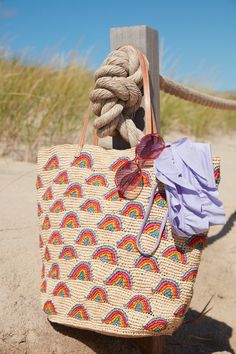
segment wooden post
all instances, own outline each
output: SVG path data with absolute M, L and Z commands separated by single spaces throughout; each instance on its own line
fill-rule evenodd
M 132 45 L 136 47 L 142 51 L 146 56 L 149 62 L 150 83 L 151 95 L 151 100 L 153 107 L 156 119 L 157 125 L 158 130 L 160 131 L 160 105 L 159 82 L 159 63 L 158 40 L 158 32 L 144 25 L 145 26 L 136 26 L 117 28 L 111 28 L 110 33 L 110 44 L 111 50 L 114 50 L 120 46 L 127 44 Z M 112 138 L 113 148 L 118 149 L 125 149 L 130 147 L 129 143 L 125 142 L 120 136 L 121 135 L 117 135 Z M 136 115 L 134 121 L 136 125 L 139 129 L 143 130 L 144 126 L 142 110 L 139 110 Z
M 142 51 L 146 56 L 149 62 L 149 68 L 151 92 L 151 100 L 155 114 L 157 127 L 160 132 L 160 105 L 159 82 L 159 63 L 158 40 L 158 33 L 157 31 L 146 26 L 131 26 L 133 27 L 111 28 L 110 33 L 110 46 L 112 51 L 123 45 L 133 45 Z M 163 354 L 166 352 L 165 345 L 165 337 L 147 337 L 134 339 L 139 346 L 143 354 Z M 122 139 L 120 135 L 112 136 L 112 144 L 113 148 L 122 150 L 130 147 L 130 145 Z M 143 130 L 144 124 L 142 115 L 138 113 L 134 120 L 136 126 Z

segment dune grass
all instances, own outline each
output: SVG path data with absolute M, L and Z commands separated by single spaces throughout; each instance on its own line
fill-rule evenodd
M 35 161 L 39 146 L 66 143 L 74 143 L 77 136 L 80 132 L 83 115 L 88 104 L 88 94 L 93 86 L 93 73 L 84 66 L 74 61 L 63 67 L 49 65 L 24 64 L 20 58 L 12 59 L 6 56 L 0 58 L 0 155 L 9 154 L 20 159 Z M 236 112 L 217 110 L 204 107 L 184 101 L 161 92 L 161 123 L 162 135 L 172 130 L 176 130 L 199 137 L 205 137 L 216 132 L 228 133 L 236 129 Z M 232 93 L 224 96 L 236 99 L 236 94 Z

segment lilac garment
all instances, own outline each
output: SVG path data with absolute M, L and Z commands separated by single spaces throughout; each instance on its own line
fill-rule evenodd
M 193 143 L 187 138 L 182 138 L 170 144 L 171 146 L 163 150 L 159 157 L 154 162 L 154 168 L 157 179 L 164 183 L 168 206 L 168 216 L 173 230 L 176 235 L 187 237 L 207 231 L 211 225 L 222 224 L 226 222 L 224 210 L 218 195 L 218 191 L 215 183 L 210 145 L 205 143 Z

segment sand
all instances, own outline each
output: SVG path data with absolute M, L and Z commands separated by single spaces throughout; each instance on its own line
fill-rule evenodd
M 35 189 L 36 169 L 35 164 L 14 161 L 9 158 L 1 158 L 0 163 L 0 198 L 1 202 L 0 231 L 0 259 L 1 263 L 0 272 L 1 287 L 0 296 L 0 354 L 22 353 L 57 354 L 89 353 L 110 354 L 139 354 L 140 351 L 132 339 L 120 339 L 97 334 L 93 332 L 67 328 L 57 325 L 52 326 L 47 320 L 46 316 L 40 308 L 39 295 L 41 263 L 38 245 L 38 223 L 36 211 L 36 193 Z M 169 354 L 214 353 L 233 353 L 236 348 L 236 260 L 235 198 L 236 166 L 235 152 L 236 148 L 236 136 L 227 136 L 209 139 L 212 145 L 213 155 L 220 155 L 222 159 L 221 167 L 222 175 L 220 186 L 220 196 L 224 205 L 228 221 L 226 225 L 212 228 L 209 234 L 208 245 L 203 254 L 188 317 L 193 317 L 200 312 L 212 295 L 211 311 L 203 318 L 195 322 L 181 327 L 175 334 L 167 340 Z M 178 136 L 173 134 L 169 140 L 174 140 Z

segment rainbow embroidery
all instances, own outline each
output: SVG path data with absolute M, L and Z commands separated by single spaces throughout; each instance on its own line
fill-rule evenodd
M 142 186 L 145 187 L 151 187 L 151 181 L 149 173 L 145 171 L 142 171 Z
M 117 188 L 113 188 L 113 189 L 109 191 L 109 192 L 105 194 L 104 198 L 107 200 L 112 201 L 121 201 L 122 199 L 119 194 Z
M 145 297 L 140 295 L 137 295 L 133 297 L 132 298 L 125 307 L 129 308 L 127 309 L 132 309 L 139 312 L 146 313 L 151 313 L 151 307 L 148 301 Z
M 68 260 L 76 258 L 78 258 L 76 250 L 72 247 L 74 246 L 64 246 L 59 256 L 60 259 L 64 259 Z
M 167 207 L 167 203 L 165 193 L 163 192 L 157 192 L 154 197 L 153 202 L 154 205 L 164 208 L 165 207 Z
M 57 155 L 55 155 L 50 158 L 49 159 L 45 166 L 44 165 L 44 170 L 47 171 L 55 169 L 58 169 L 59 167 L 59 161 Z
M 36 179 L 36 189 L 42 188 L 43 186 L 42 180 L 40 176 L 38 175 Z
M 109 246 L 101 246 L 97 248 L 93 254 L 93 258 L 101 260 L 103 262 L 111 264 L 117 264 L 117 257 L 116 250 Z
M 52 278 L 53 279 L 59 279 L 60 273 L 59 269 L 59 265 L 57 263 L 53 263 L 51 267 L 51 268 L 48 273 L 48 277 Z
M 54 183 L 59 184 L 68 184 L 69 182 L 67 171 L 63 171 L 59 173 L 54 179 Z
M 54 305 L 51 300 L 47 300 L 44 305 L 43 307 L 43 311 L 48 315 L 57 315 L 57 312 Z
M 144 327 L 145 330 L 153 332 L 160 332 L 166 329 L 167 325 L 167 321 L 165 319 L 161 318 L 158 317 L 158 318 L 153 319 L 148 322 Z
M 93 164 L 93 162 L 92 158 L 90 154 L 86 152 L 84 152 L 79 155 L 81 156 L 76 157 L 72 163 L 71 162 L 71 166 L 79 167 L 84 168 L 91 168 Z
M 76 305 L 69 311 L 68 316 L 79 320 L 89 320 L 89 316 L 87 311 L 83 305 Z
M 196 277 L 198 272 L 198 269 L 196 268 L 192 268 L 189 270 L 183 275 L 182 280 L 188 282 L 195 282 Z
M 48 261 L 51 259 L 50 253 L 48 248 L 46 245 L 44 255 L 44 259 Z
M 53 195 L 52 188 L 50 187 L 48 187 L 44 193 L 42 197 L 43 200 L 51 200 L 53 199 Z
M 128 161 L 130 160 L 127 158 L 119 157 L 121 158 L 119 158 L 114 162 L 110 165 L 109 169 L 113 171 L 117 171 L 117 169 L 119 169 L 122 165 Z
M 136 261 L 135 263 L 135 267 L 138 268 L 143 269 L 143 270 L 157 273 L 160 272 L 156 259 L 153 257 L 146 257 L 141 255 Z
M 61 235 L 58 231 L 54 231 L 54 233 L 53 231 L 48 241 L 49 245 L 50 244 L 58 245 L 63 244 L 62 236 Z
M 40 236 L 39 234 L 39 247 L 42 248 L 43 248 L 44 244 L 42 238 L 41 234 Z
M 41 285 L 40 290 L 42 293 L 46 293 L 46 291 L 47 285 L 46 280 L 43 280 L 42 284 Z
M 64 195 L 67 197 L 79 198 L 83 197 L 82 189 L 80 185 L 81 184 L 75 183 L 74 183 L 70 185 L 65 192 Z
M 64 217 L 61 223 L 61 228 L 78 228 L 80 226 L 79 223 L 76 213 L 72 212 L 68 212 Z
M 95 301 L 101 303 L 108 303 L 108 299 L 106 290 L 100 287 L 96 286 L 94 286 L 87 297 L 88 300 Z
M 43 263 L 41 271 L 41 278 L 44 278 L 45 276 L 45 266 Z
M 142 204 L 143 203 L 137 202 L 128 202 L 122 210 L 121 209 L 121 214 L 125 216 L 130 216 L 128 217 L 143 219 L 144 217 L 144 210 Z
M 50 209 L 50 212 L 54 213 L 58 213 L 66 210 L 65 209 L 65 208 L 62 200 L 58 200 L 54 202 Z
M 128 319 L 126 314 L 123 310 L 119 309 L 112 309 L 106 316 L 104 320 L 103 318 L 103 322 L 107 324 L 116 326 L 124 328 L 128 327 Z
M 215 167 L 214 170 L 214 177 L 216 185 L 219 185 L 221 177 L 220 174 L 220 167 L 219 165 Z
M 102 211 L 100 204 L 97 200 L 90 198 L 89 198 L 80 206 L 81 210 L 94 213 L 101 213 Z
M 117 242 L 117 247 L 124 250 L 131 252 L 138 252 L 138 249 L 136 243 L 136 237 L 132 235 L 128 235 L 124 237 L 123 238 L 120 242 Z
M 173 280 L 166 279 L 162 279 L 156 288 L 154 289 L 153 290 L 154 293 L 159 293 L 157 294 L 163 295 L 171 299 L 174 299 L 179 298 L 180 294 L 180 290 L 178 284 Z
M 38 216 L 41 216 L 43 212 L 43 210 L 39 202 L 37 205 L 37 212 Z
M 113 232 L 114 231 L 120 231 L 122 228 L 121 219 L 120 221 L 119 217 L 109 214 L 107 214 L 97 225 L 99 229 L 101 229 L 108 230 Z
M 86 179 L 86 183 L 90 185 L 97 186 L 108 186 L 108 183 L 104 175 L 100 174 L 92 174 L 91 176 Z
M 44 219 L 42 226 L 42 230 L 47 230 L 51 228 L 51 225 L 50 220 L 48 216 L 47 215 Z
M 118 268 L 109 276 L 106 282 L 107 285 L 112 285 L 117 286 L 131 290 L 132 288 L 131 276 L 130 275 L 127 271 Z
M 56 286 L 53 291 L 53 295 L 56 296 L 66 297 L 70 297 L 70 291 L 67 285 L 63 282 L 59 282 Z
M 186 255 L 187 254 L 183 253 L 175 247 L 174 246 L 170 246 L 164 250 L 162 254 L 164 258 L 165 257 L 168 258 L 175 262 L 179 263 L 186 264 L 187 260 Z
M 154 221 L 148 221 L 146 224 L 146 225 L 143 230 L 143 233 L 145 233 L 152 236 L 157 237 L 158 237 L 161 224 L 160 222 Z M 162 234 L 162 238 L 166 239 L 166 234 L 165 227 Z
M 201 235 L 197 235 L 192 237 L 191 237 L 188 242 L 188 245 L 193 248 L 200 250 L 200 251 L 204 249 L 206 245 L 206 236 Z
M 176 317 L 180 317 L 179 318 L 183 317 L 186 310 L 187 306 L 186 304 L 181 304 L 183 305 L 180 305 L 174 313 L 175 318 Z
M 91 229 L 85 229 L 83 230 L 82 230 L 76 240 L 76 243 L 80 245 L 85 245 L 87 246 L 92 245 L 96 245 L 97 243 L 95 234 L 93 230 Z
M 74 267 L 69 275 L 69 278 L 75 280 L 77 280 L 90 281 L 92 278 L 91 266 L 89 262 L 80 262 Z

